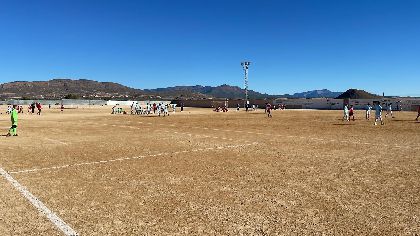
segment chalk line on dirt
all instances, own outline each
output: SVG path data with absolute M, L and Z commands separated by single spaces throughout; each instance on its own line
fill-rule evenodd
M 339 142 L 343 143 L 364 145 L 375 146 L 381 146 L 393 148 L 406 149 L 420 149 L 420 147 L 412 146 L 408 145 L 388 144 L 380 144 L 372 143 L 361 141 L 345 140 L 329 139 L 325 138 L 309 137 L 304 136 L 286 135 L 277 134 L 265 133 L 253 131 L 240 130 L 236 130 L 232 132 L 238 133 L 256 134 L 259 135 L 274 136 L 292 138 L 297 138 L 315 141 L 334 142 Z M 183 126 L 183 128 L 188 128 L 186 129 L 194 128 L 206 130 L 210 129 L 206 127 L 195 127 Z M 230 130 L 217 129 L 219 131 L 227 132 L 231 132 Z
M 176 152 L 168 153 L 167 152 L 155 154 L 136 156 L 134 157 L 120 158 L 108 160 L 104 160 L 89 162 L 70 164 L 59 166 L 46 167 L 42 168 L 37 168 L 22 170 L 10 171 L 9 173 L 13 174 L 30 173 L 50 170 L 54 170 L 75 167 L 80 166 L 100 164 L 103 164 L 111 162 L 130 160 L 141 159 L 148 157 L 154 157 L 166 155 L 177 155 L 175 154 L 194 152 L 210 150 L 220 150 L 224 149 L 233 148 L 245 147 L 258 144 L 257 142 L 252 142 L 254 143 L 249 143 L 240 145 L 236 145 L 220 146 L 213 148 L 197 149 L 177 151 Z
M 66 143 L 58 140 L 47 138 L 43 138 L 46 140 L 52 142 L 58 143 L 64 145 L 69 145 Z
M 0 166 L 0 173 L 7 181 L 13 185 L 13 187 L 21 193 L 38 211 L 44 215 L 62 232 L 66 235 L 69 236 L 76 236 L 78 235 L 76 231 L 74 230 L 58 216 L 52 211 L 35 196 L 17 181 L 7 172 L 2 168 Z

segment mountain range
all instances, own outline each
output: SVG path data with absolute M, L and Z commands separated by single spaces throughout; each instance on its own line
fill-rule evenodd
M 321 90 L 315 90 L 304 92 L 299 93 L 295 93 L 292 95 L 287 94 L 283 95 L 283 97 L 292 98 L 334 98 L 342 94 L 342 92 L 333 92 L 327 89 L 323 89 Z
M 141 93 L 141 90 L 134 89 L 117 83 L 107 82 L 100 82 L 82 79 L 78 80 L 62 79 L 54 79 L 47 81 L 34 81 L 36 82 L 20 81 L 0 84 L 0 98 L 44 99 L 61 99 L 67 96 L 72 96 L 75 98 L 94 98 L 117 97 L 131 97 Z
M 233 99 L 244 98 L 244 89 L 237 86 L 232 86 L 225 84 L 218 86 L 203 86 L 199 85 L 191 86 L 179 86 L 163 88 L 149 89 L 137 89 L 111 82 L 101 82 L 83 79 L 76 80 L 68 79 L 53 79 L 48 81 L 36 81 L 32 82 L 24 81 L 18 81 L 0 84 L 0 99 L 8 99 L 12 98 L 21 99 L 51 99 L 74 98 L 97 99 L 148 99 L 152 98 L 173 99 L 195 99 L 224 98 Z M 326 89 L 303 92 L 301 93 L 278 95 L 271 95 L 250 90 L 248 92 L 250 99 L 276 98 L 280 97 L 293 98 L 321 98 L 319 97 L 333 98 L 339 96 L 342 92 L 333 92 Z
M 203 86 L 199 85 L 191 86 L 179 86 L 163 88 L 152 89 L 148 89 L 144 90 L 145 93 L 150 94 L 158 94 L 163 97 L 179 97 L 177 98 L 185 97 L 187 98 L 193 96 L 193 97 L 210 98 L 226 98 L 231 99 L 244 98 L 245 90 L 237 86 L 232 86 L 224 84 L 222 85 L 213 87 L 211 86 Z M 260 93 L 252 90 L 248 90 L 248 94 L 250 98 L 256 99 L 260 99 L 277 97 L 279 96 L 264 94 L 266 93 Z

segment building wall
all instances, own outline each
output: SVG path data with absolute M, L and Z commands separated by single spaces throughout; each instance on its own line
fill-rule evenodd
M 280 98 L 282 99 L 277 99 L 273 101 L 273 104 L 278 106 L 279 105 L 285 105 L 287 110 L 288 109 L 312 109 L 331 110 L 342 109 L 343 107 L 343 100 L 341 99 L 329 99 L 325 98 L 305 99 L 286 99 Z
M 346 100 L 340 99 L 314 98 L 316 99 L 284 99 L 283 98 L 274 100 L 273 104 L 278 105 L 286 105 L 286 108 L 291 109 L 316 109 L 337 110 L 342 109 L 345 103 L 348 103 L 348 105 L 353 105 L 355 109 L 364 109 L 368 103 L 372 105 L 375 102 L 380 102 L 384 106 L 389 103 L 392 103 L 393 110 L 402 110 L 406 111 L 415 110 L 420 104 L 420 98 L 391 98 L 369 99 L 350 99 Z
M 29 105 L 35 102 L 39 102 L 43 105 L 61 105 L 61 104 L 70 106 L 79 105 L 106 105 L 106 101 L 100 100 L 91 100 L 71 99 L 64 99 L 60 100 L 10 100 L 0 101 L 1 104 L 8 105 Z
M 199 100 L 173 100 L 172 103 L 178 104 L 179 107 L 181 103 L 183 103 L 185 107 L 190 107 L 211 108 L 215 108 L 219 106 L 221 107 L 225 106 L 225 104 L 230 108 L 236 108 L 239 103 L 240 107 L 244 107 L 245 105 L 245 100 L 241 99 L 233 99 L 229 100 L 221 99 L 201 99 Z M 251 99 L 249 104 L 252 106 L 253 105 L 258 105 L 259 108 L 264 108 L 266 103 L 268 102 L 272 103 L 273 101 L 272 100 L 258 99 Z
M 6 100 L 4 101 L 0 101 L 1 104 L 8 105 L 29 105 L 35 102 L 39 102 L 43 105 L 50 105 L 48 104 L 54 105 L 56 103 L 60 103 L 61 105 L 61 100 Z
M 156 103 L 154 104 L 157 104 L 162 103 L 166 105 L 171 103 L 172 102 L 167 100 L 165 101 L 156 101 L 152 100 L 142 101 L 118 101 L 108 100 L 110 101 L 106 101 L 106 105 L 113 106 L 117 105 L 124 106 L 130 106 L 134 103 L 138 103 L 141 106 L 146 106 L 148 102 L 150 104 Z
M 118 104 L 121 106 L 131 106 L 134 102 L 144 106 L 148 103 L 152 104 L 154 103 L 175 104 L 179 107 L 183 103 L 185 107 L 190 107 L 213 108 L 219 106 L 223 107 L 225 104 L 230 108 L 236 108 L 238 103 L 243 108 L 246 102 L 242 99 L 227 100 L 221 99 L 184 100 L 162 101 L 155 101 L 151 100 L 143 101 L 116 101 L 69 99 L 63 99 L 61 100 L 10 100 L 0 101 L 0 105 L 29 105 L 35 102 L 39 102 L 44 105 L 59 105 L 63 104 L 66 108 L 73 107 L 91 105 L 108 105 L 113 106 Z M 250 105 L 258 105 L 259 108 L 264 108 L 266 103 L 270 103 L 276 106 L 285 105 L 287 109 L 312 109 L 335 110 L 339 110 L 343 108 L 345 101 L 342 99 L 329 99 L 325 98 L 305 99 L 290 99 L 281 98 L 273 100 L 263 99 L 250 100 Z M 384 105 L 387 103 L 392 103 L 393 110 L 415 111 L 420 105 L 420 98 L 382 98 L 378 99 L 351 99 L 345 102 L 352 105 L 357 109 L 365 109 L 365 106 L 369 103 L 372 105 L 374 101 L 379 101 Z

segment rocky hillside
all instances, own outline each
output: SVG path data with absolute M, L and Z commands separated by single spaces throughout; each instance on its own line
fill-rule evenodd
M 348 90 L 337 97 L 337 99 L 343 99 L 347 98 L 354 99 L 373 99 L 380 98 L 380 96 L 373 94 L 367 92 L 363 90 L 351 89 Z
M 217 87 L 196 85 L 197 86 L 177 86 L 173 87 L 144 90 L 145 93 L 152 94 L 158 94 L 163 97 L 167 96 L 175 98 L 189 97 L 204 98 L 224 98 L 233 99 L 244 98 L 245 90 L 237 86 L 224 85 L 216 86 Z M 270 95 L 257 92 L 249 89 L 249 97 L 253 99 L 270 98 L 275 97 L 274 95 Z
M 244 99 L 245 90 L 237 86 L 223 85 L 213 87 L 197 85 L 195 86 L 178 86 L 165 88 L 149 89 L 144 90 L 131 88 L 117 83 L 107 82 L 99 82 L 91 80 L 81 79 L 77 80 L 65 79 L 54 79 L 47 81 L 37 81 L 33 82 L 19 81 L 0 84 L 0 99 L 8 99 L 12 98 L 23 99 L 52 99 L 73 98 L 96 99 L 154 99 L 158 98 L 167 99 L 202 99 L 213 98 Z M 249 90 L 249 98 L 253 99 L 276 98 L 280 97 L 297 98 L 312 98 L 325 97 L 329 98 L 338 96 L 341 93 L 332 92 L 326 89 L 297 93 L 290 95 L 270 95 Z
M 295 93 L 292 95 L 287 94 L 283 96 L 285 97 L 290 98 L 334 98 L 343 93 L 341 92 L 333 92 L 327 89 L 324 89 L 320 90 L 315 90 L 304 92 L 299 93 Z
M 0 84 L 0 99 L 16 98 L 31 99 L 53 99 L 70 98 L 101 99 L 131 99 L 138 98 L 143 99 L 153 98 L 176 99 L 180 98 L 189 99 L 220 98 L 227 98 L 231 99 L 244 98 L 244 90 L 236 86 L 222 85 L 217 87 L 196 85 L 197 86 L 181 86 L 143 90 L 131 88 L 117 83 L 107 82 L 100 82 L 82 79 L 77 80 L 65 79 L 54 79 L 49 81 L 37 81 L 33 82 L 21 81 Z M 260 93 L 250 90 L 249 93 L 249 98 L 264 98 L 275 97 L 269 95 Z
M 131 88 L 117 83 L 107 82 L 99 82 L 91 80 L 79 79 L 81 80 L 59 79 L 54 79 L 49 81 L 37 81 L 33 82 L 19 81 L 1 84 L 0 87 L 0 98 L 21 98 L 54 99 L 59 99 L 68 96 L 75 98 L 109 98 L 128 97 L 139 96 L 143 92 L 140 90 Z

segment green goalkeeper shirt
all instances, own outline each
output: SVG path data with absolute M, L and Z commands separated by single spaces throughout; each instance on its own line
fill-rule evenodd
M 17 125 L 18 119 L 18 114 L 16 109 L 13 109 L 11 113 L 11 119 L 12 125 Z

